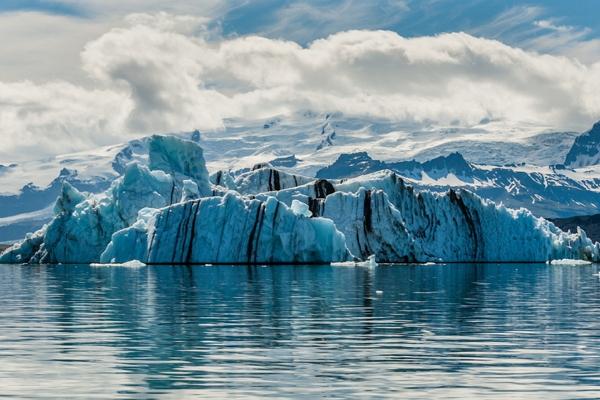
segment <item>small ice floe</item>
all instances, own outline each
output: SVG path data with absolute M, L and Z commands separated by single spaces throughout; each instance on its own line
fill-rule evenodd
M 557 260 L 553 260 L 546 263 L 553 265 L 563 265 L 576 266 L 589 265 L 593 263 L 591 262 L 586 260 L 574 259 L 561 259 Z
M 342 267 L 353 267 L 357 266 L 357 263 L 354 261 L 346 261 L 344 262 L 331 262 L 330 264 L 331 266 Z
M 375 255 L 372 255 L 368 257 L 366 261 L 357 261 L 335 262 L 331 262 L 330 264 L 331 266 L 344 267 L 368 267 L 372 268 L 377 266 L 378 265 L 375 259 Z
M 375 258 L 375 255 L 370 255 L 367 259 L 366 261 L 360 262 L 359 261 L 358 266 L 375 267 L 378 265 Z
M 89 265 L 92 267 L 122 267 L 137 268 L 146 266 L 146 264 L 138 260 L 131 260 L 124 263 L 93 263 Z

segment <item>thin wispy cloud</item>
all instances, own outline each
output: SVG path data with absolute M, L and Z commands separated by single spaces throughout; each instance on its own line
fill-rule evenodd
M 590 27 L 569 25 L 562 23 L 560 18 L 548 17 L 549 11 L 541 6 L 515 6 L 501 13 L 494 18 L 469 32 L 479 36 L 494 38 L 515 46 L 534 51 L 575 56 L 583 62 L 592 63 L 600 60 L 600 53 L 594 52 L 594 45 L 590 45 L 586 42 L 595 43 L 594 32 Z M 573 52 L 581 46 L 589 51 Z M 585 57 L 580 56 L 585 53 Z
M 298 2 L 288 4 L 274 13 L 274 21 L 263 29 L 260 33 L 272 37 L 282 37 L 302 43 L 307 43 L 318 37 L 324 37 L 337 32 L 352 29 L 388 29 L 401 22 L 410 10 L 406 2 L 399 0 L 377 0 L 371 1 L 344 0 L 340 1 L 328 1 L 317 4 Z

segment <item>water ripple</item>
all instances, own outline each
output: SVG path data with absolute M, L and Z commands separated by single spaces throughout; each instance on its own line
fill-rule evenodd
M 388 266 L 370 269 L 321 266 L 233 267 L 199 267 L 91 268 L 87 266 L 0 266 L 0 396 L 12 398 L 211 398 L 413 398 L 417 399 L 600 398 L 600 281 L 595 276 L 598 266 L 496 265 Z

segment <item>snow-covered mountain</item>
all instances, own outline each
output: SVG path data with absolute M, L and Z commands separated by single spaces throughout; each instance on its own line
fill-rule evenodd
M 310 111 L 291 115 L 257 120 L 227 120 L 222 130 L 185 133 L 181 135 L 197 142 L 204 148 L 207 165 L 210 171 L 246 168 L 279 158 L 284 159 L 295 156 L 297 160 L 296 169 L 309 176 L 334 161 L 340 154 L 367 151 L 374 158 L 386 161 L 413 160 L 424 161 L 454 152 L 460 152 L 470 162 L 497 165 L 527 161 L 528 164 L 543 166 L 562 163 L 578 134 L 570 132 L 555 132 L 546 127 L 526 125 L 515 127 L 492 121 L 483 121 L 480 125 L 469 127 L 423 125 L 394 122 L 373 118 L 356 118 L 337 113 L 321 114 Z M 46 159 L 14 164 L 7 160 L 0 161 L 0 193 L 17 194 L 25 184 L 31 183 L 43 189 L 52 182 L 63 168 L 76 170 L 81 179 L 93 180 L 98 177 L 114 179 L 126 163 L 143 154 L 145 139 L 141 139 L 122 144 L 79 153 L 62 155 Z
M 266 165 L 241 174 L 244 179 L 228 179 L 228 188 L 210 182 L 201 146 L 193 142 L 169 136 L 154 136 L 146 141 L 148 151 L 147 164 L 130 162 L 122 175 L 100 194 L 86 195 L 65 182 L 53 209 L 53 219 L 41 229 L 0 254 L 0 263 L 111 263 L 137 260 L 156 264 L 227 263 L 316 263 L 364 260 L 371 256 L 383 262 L 546 261 L 565 258 L 600 261 L 600 244 L 592 242 L 583 231 L 563 232 L 553 224 L 524 210 L 514 211 L 482 199 L 470 191 L 451 190 L 444 194 L 416 190 L 393 171 L 381 171 L 342 181 L 313 180 L 303 183 L 294 175 L 277 172 L 291 187 L 273 184 L 274 170 Z M 269 192 L 263 193 L 265 171 L 269 176 Z M 235 191 L 242 186 L 248 195 Z
M 554 132 L 546 127 L 532 126 L 510 127 L 494 121 L 485 121 L 474 127 L 445 127 L 392 122 L 373 118 L 357 118 L 334 113 L 305 112 L 256 121 L 228 120 L 222 130 L 202 132 L 197 131 L 176 134 L 198 143 L 203 148 L 208 170 L 214 174 L 218 171 L 230 172 L 236 177 L 257 165 L 268 163 L 280 171 L 311 178 L 330 170 L 330 177 L 350 176 L 390 168 L 420 187 L 432 187 L 436 192 L 452 187 L 466 187 L 483 196 L 513 207 L 526 206 L 540 216 L 561 217 L 597 212 L 597 186 L 600 175 L 595 166 L 572 169 L 547 166 L 563 163 L 576 137 L 572 132 Z M 118 145 L 18 164 L 3 162 L 0 168 L 0 242 L 15 240 L 49 220 L 52 204 L 64 182 L 68 182 L 79 191 L 97 193 L 107 188 L 112 181 L 123 174 L 128 164 L 134 162 L 147 165 L 148 137 Z M 338 167 L 348 171 L 334 173 L 332 168 Z M 453 155 L 454 151 L 461 154 L 460 160 Z M 357 166 L 364 162 L 366 167 Z M 436 165 L 446 163 L 457 165 Z
M 600 162 L 600 122 L 597 122 L 592 128 L 592 129 L 577 137 L 573 145 L 567 154 L 564 164 L 570 167 L 582 167 L 599 164 Z

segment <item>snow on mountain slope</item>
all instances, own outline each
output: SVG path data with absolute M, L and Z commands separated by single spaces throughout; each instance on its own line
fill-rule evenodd
M 14 242 L 19 240 L 26 236 L 27 233 L 34 232 L 36 231 L 53 217 L 53 204 L 45 208 L 31 212 L 27 212 L 7 217 L 0 218 L 0 240 L 7 242 Z
M 487 122 L 471 127 L 448 127 L 426 126 L 407 123 L 397 123 L 374 118 L 358 118 L 346 116 L 339 113 L 323 114 L 306 112 L 271 119 L 267 121 L 227 120 L 223 131 L 205 132 L 200 133 L 199 144 L 204 148 L 208 169 L 213 170 L 232 170 L 251 167 L 256 164 L 293 156 L 299 159 L 294 167 L 296 173 L 313 176 L 317 170 L 334 161 L 339 154 L 368 150 L 374 158 L 389 161 L 418 159 L 422 161 L 457 151 L 473 162 L 498 165 L 526 161 L 534 165 L 548 165 L 562 163 L 576 136 L 573 132 L 554 132 L 547 127 L 525 125 L 518 127 L 509 126 L 498 122 Z
M 600 162 L 600 122 L 597 122 L 592 128 L 592 129 L 577 137 L 573 145 L 569 151 L 565 159 L 564 164 L 571 167 L 582 167 L 599 164 Z
M 351 154 L 343 154 L 331 165 L 318 171 L 316 177 L 324 179 L 336 179 L 349 178 L 365 174 L 388 169 L 396 172 L 416 187 L 429 189 L 438 192 L 445 192 L 451 188 L 465 188 L 485 198 L 512 208 L 527 208 L 536 215 L 551 218 L 597 213 L 600 207 L 600 166 L 575 169 L 570 169 L 559 166 L 542 167 L 522 164 L 499 167 L 480 165 L 468 162 L 460 154 L 455 153 L 421 163 L 416 161 L 394 162 L 386 162 L 372 159 L 366 152 Z

